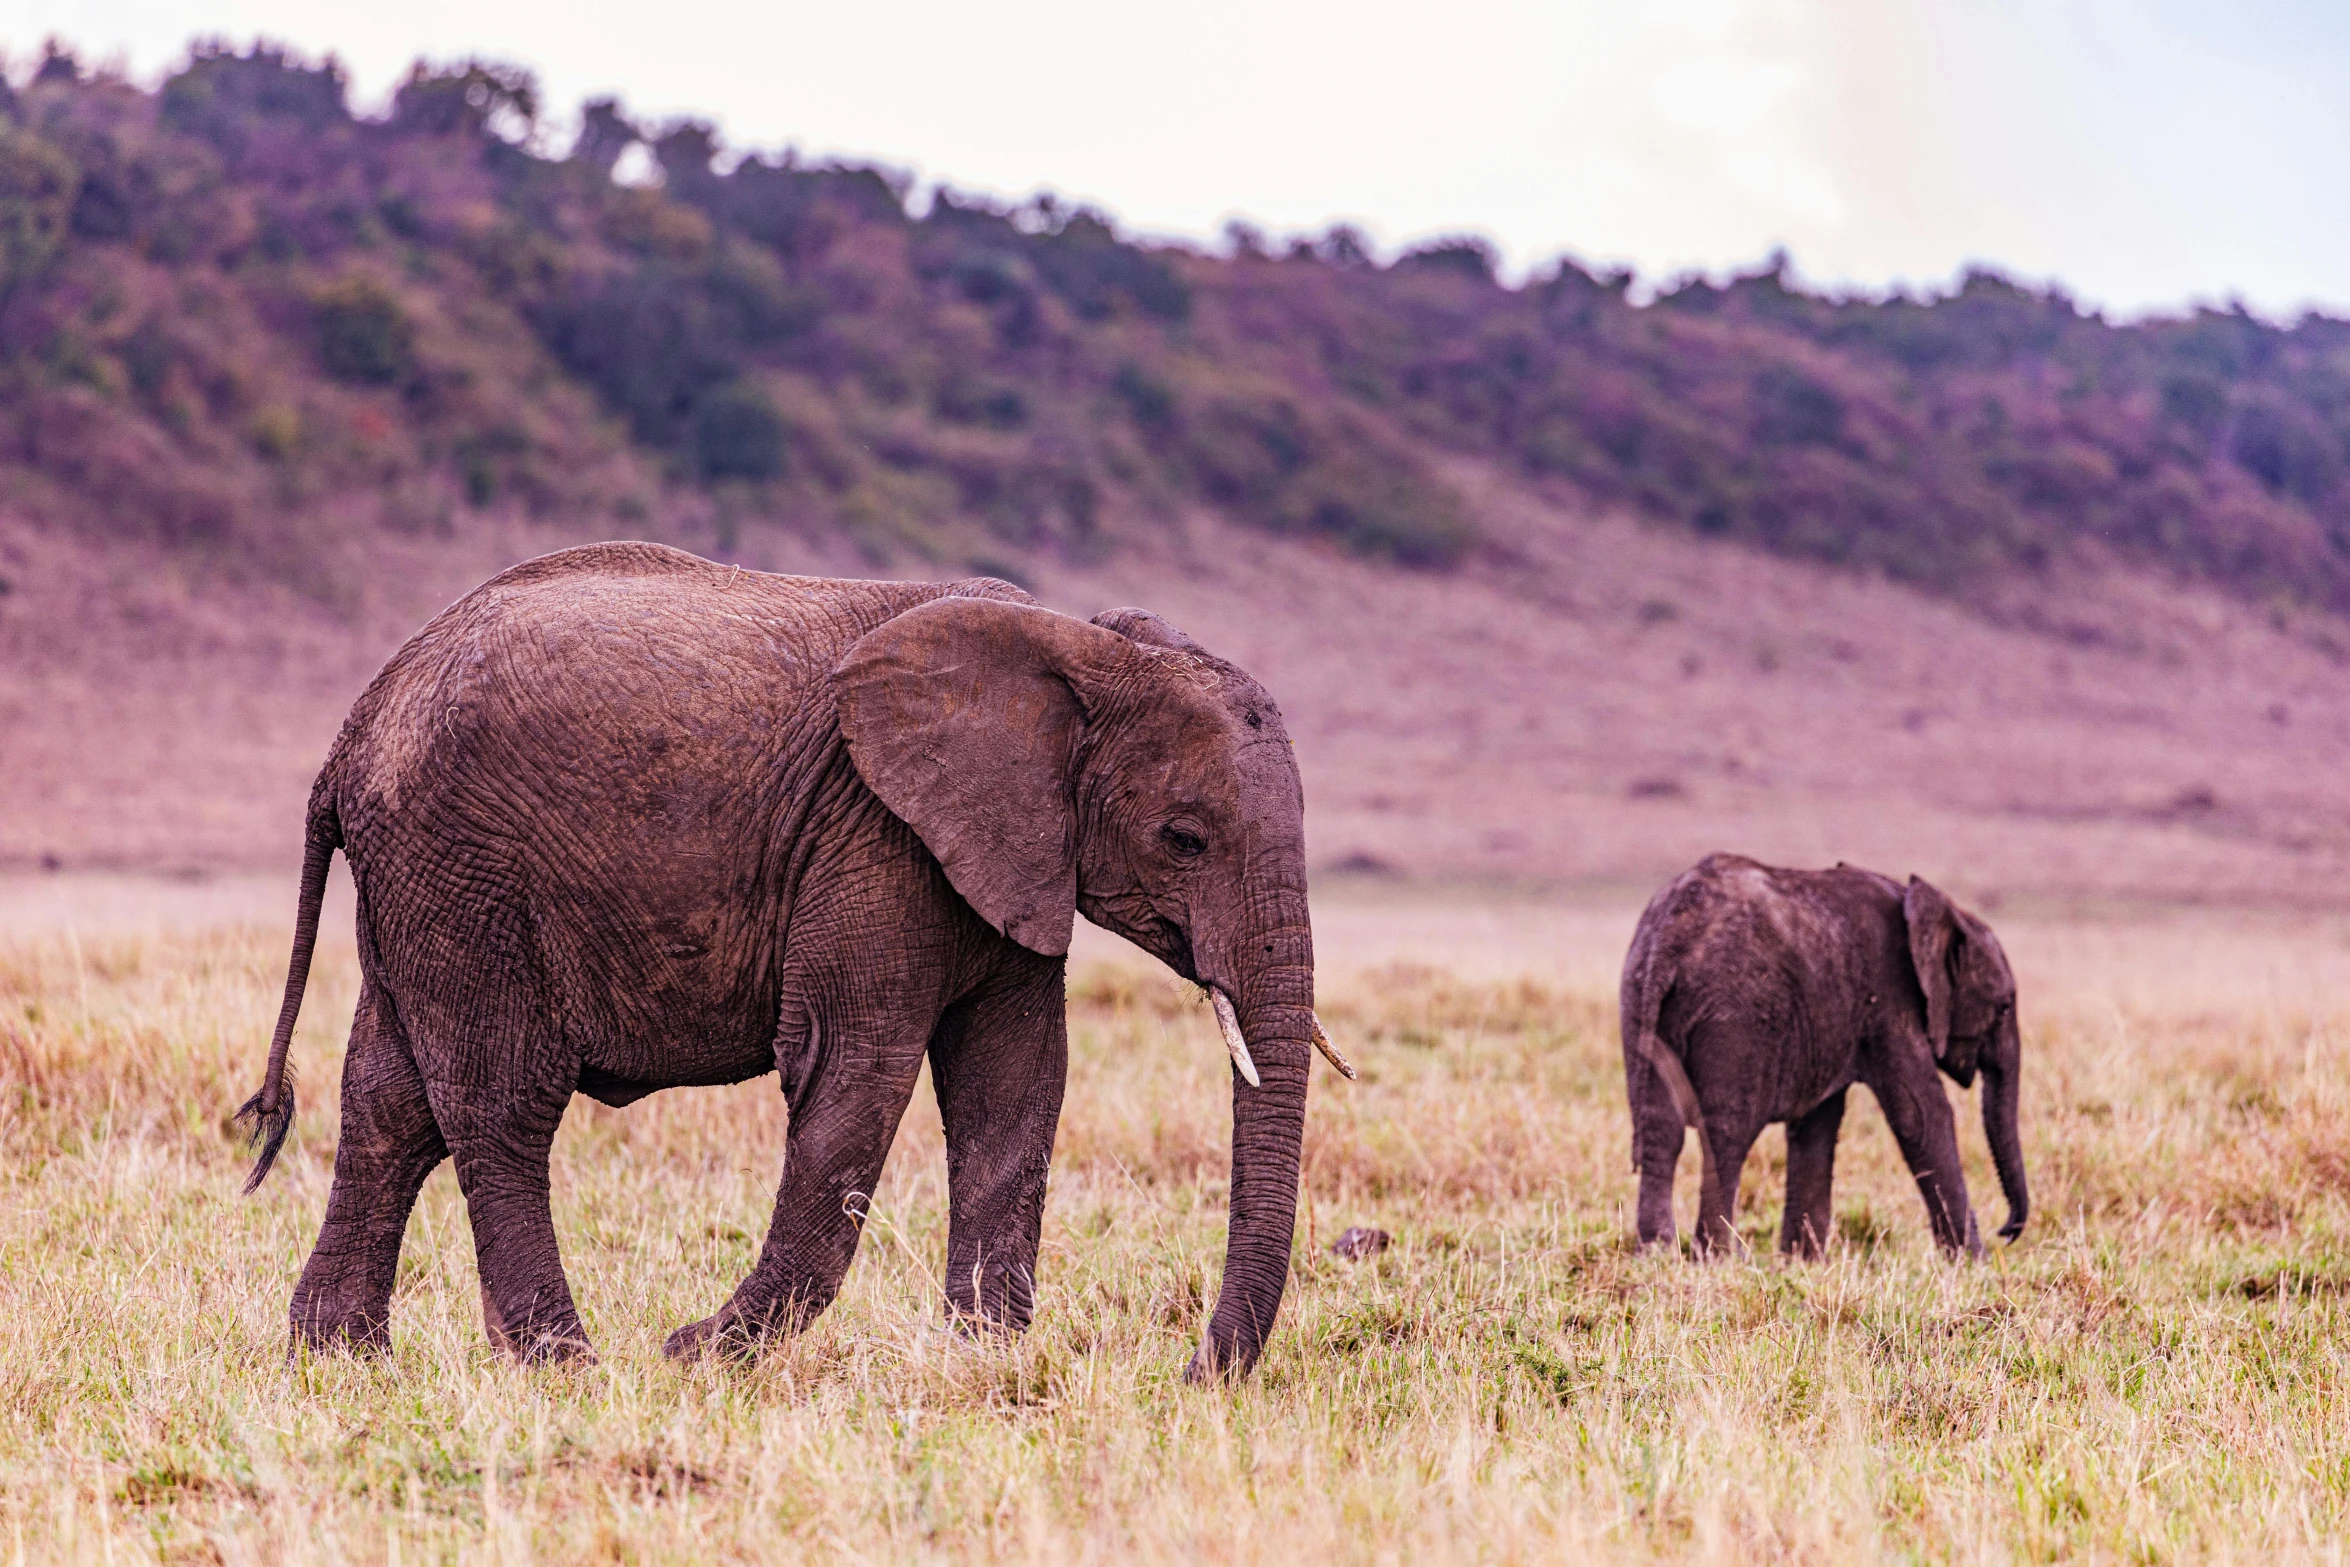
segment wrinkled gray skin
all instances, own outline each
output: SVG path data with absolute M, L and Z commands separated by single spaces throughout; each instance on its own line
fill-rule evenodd
M 1953 1115 L 1938 1075 L 1967 1087 L 1981 1071 L 1984 1126 L 2009 1209 L 2002 1238 L 2019 1235 L 2030 1207 L 2017 1127 L 2020 1051 L 2015 981 L 1991 929 L 1922 880 L 1902 884 L 1853 867 L 1797 872 L 1717 853 L 1680 876 L 1652 899 L 1637 928 L 1621 981 L 1622 1034 L 1639 1190 L 1637 1225 L 1643 1245 L 1673 1242 L 1672 1187 L 1686 1126 L 1700 1131 L 1702 1174 L 1696 1245 L 1701 1252 L 1736 1245 L 1731 1219 L 1745 1157 L 1765 1124 L 1786 1123 L 1788 1185 L 1780 1248 L 1816 1256 L 1830 1233 L 1832 1165 L 1848 1089 L 1860 1082 L 1878 1099 L 1918 1185 L 1937 1241 L 1948 1251 L 1979 1255 L 1982 1248 L 1961 1170 Z
M 363 987 L 347 1055 L 332 1196 L 290 1312 L 297 1344 L 381 1346 L 402 1233 L 420 1183 L 453 1156 L 474 1232 L 488 1333 L 524 1360 L 589 1354 L 550 1222 L 548 1146 L 575 1091 L 617 1106 L 664 1087 L 733 1083 L 777 1071 L 792 1113 L 775 1216 L 755 1268 L 718 1312 L 668 1338 L 674 1358 L 799 1329 L 832 1301 L 858 1244 L 860 1217 L 928 1053 L 944 1122 L 950 1184 L 948 1308 L 959 1319 L 1018 1329 L 1029 1321 L 1045 1183 L 1067 1069 L 1063 964 L 1078 910 L 1234 1001 L 1263 1086 L 1233 1078 L 1233 1158 L 1227 1269 L 1193 1377 L 1247 1370 L 1260 1354 L 1285 1290 L 1297 1185 L 1314 991 L 1299 778 L 1278 708 L 1255 682 L 1144 611 L 1112 611 L 1090 623 L 1045 610 L 1004 582 L 898 583 L 796 578 L 730 569 L 657 545 L 613 544 L 566 551 L 515 567 L 452 606 L 397 654 L 355 706 L 314 787 L 294 967 L 264 1089 L 247 1108 L 265 1142 L 259 1181 L 293 1111 L 283 1066 L 331 852 L 343 848 L 355 874 Z

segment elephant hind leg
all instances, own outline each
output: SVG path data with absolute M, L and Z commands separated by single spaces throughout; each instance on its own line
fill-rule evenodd
M 1805 1258 L 1817 1258 L 1824 1248 L 1833 1228 L 1832 1181 L 1837 1142 L 1846 1105 L 1846 1092 L 1841 1090 L 1807 1113 L 1787 1123 L 1787 1187 L 1780 1245 L 1782 1252 Z
M 1677 1238 L 1673 1204 L 1675 1178 L 1687 1137 L 1686 1127 L 1650 1064 L 1637 1060 L 1628 1074 L 1636 1083 L 1645 1075 L 1645 1090 L 1633 1098 L 1633 1152 L 1639 1180 L 1636 1216 L 1638 1240 L 1643 1247 L 1670 1247 Z
M 551 1213 L 549 1155 L 579 1073 L 577 1060 L 563 1061 L 564 1045 L 534 1009 L 520 1001 L 494 1008 L 444 1039 L 418 1041 L 434 1111 L 454 1161 L 474 1238 L 486 1330 L 493 1343 L 523 1362 L 594 1357 L 561 1261 Z
M 521 1362 L 594 1357 L 563 1268 L 551 1215 L 549 1156 L 558 1113 L 552 1117 L 517 1118 L 521 1124 L 453 1139 L 453 1153 L 475 1241 L 486 1331 L 493 1343 Z
M 372 981 L 363 987 L 345 1058 L 333 1183 L 321 1232 L 295 1291 L 290 1311 L 293 1345 L 317 1351 L 341 1347 L 376 1350 L 388 1347 L 389 1304 L 406 1224 L 420 1187 L 447 1151 L 415 1062 L 385 994 Z

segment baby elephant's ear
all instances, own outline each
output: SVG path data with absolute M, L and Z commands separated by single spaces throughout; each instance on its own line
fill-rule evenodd
M 888 621 L 850 647 L 831 677 L 842 732 L 857 771 L 889 810 L 907 823 L 941 864 L 955 890 L 995 929 L 1035 952 L 1058 956 L 1069 949 L 1075 910 L 1077 858 L 1073 763 L 1086 721 L 1087 697 L 1131 648 L 1114 633 L 1040 607 L 964 596 L 929 601 Z
M 1903 907 L 1912 962 L 1926 1003 L 1927 1031 L 1933 1055 L 1938 1062 L 1948 1055 L 1952 1014 L 1951 947 L 1963 938 L 1952 904 L 1937 888 L 1913 875 L 1904 893 Z

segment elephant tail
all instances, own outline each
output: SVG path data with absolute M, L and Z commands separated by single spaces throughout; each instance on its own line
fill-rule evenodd
M 1681 1059 L 1663 1039 L 1658 1026 L 1664 1000 L 1671 988 L 1673 976 L 1668 972 L 1641 986 L 1635 1002 L 1636 1014 L 1633 1022 L 1640 1051 L 1658 1075 L 1686 1127 L 1697 1134 L 1701 1163 L 1701 1214 L 1705 1199 L 1715 1192 L 1718 1174 L 1713 1145 L 1705 1126 L 1701 1107 Z
M 334 807 L 323 780 L 313 796 L 309 814 L 296 924 L 285 994 L 271 1045 L 262 1089 L 237 1110 L 235 1120 L 249 1125 L 249 1143 L 258 1149 L 257 1161 L 242 1189 L 250 1195 L 269 1173 L 290 1130 L 295 1110 L 296 1075 L 287 1055 L 305 991 L 332 856 L 343 840 Z

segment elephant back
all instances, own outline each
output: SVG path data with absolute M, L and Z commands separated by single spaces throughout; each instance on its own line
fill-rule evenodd
M 834 722 L 825 679 L 846 649 L 869 631 L 922 603 L 947 595 L 1033 601 L 1016 586 L 998 581 L 902 582 L 800 576 L 749 570 L 650 542 L 615 542 L 568 549 L 522 563 L 488 580 L 446 609 L 394 654 L 355 705 L 327 765 L 340 794 L 397 812 L 422 789 L 445 787 L 491 768 L 623 754 L 644 743 L 647 729 L 781 746 L 787 734 Z

